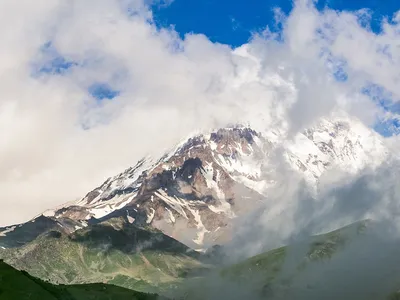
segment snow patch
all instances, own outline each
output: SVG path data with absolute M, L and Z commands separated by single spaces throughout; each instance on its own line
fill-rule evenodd
M 195 210 L 188 207 L 189 210 L 192 214 L 193 215 L 196 222 L 197 223 L 196 226 L 198 230 L 196 239 L 193 239 L 194 242 L 199 245 L 203 245 L 204 240 L 204 236 L 205 234 L 210 232 L 205 227 L 201 219 L 201 217 L 198 210 Z
M 199 210 L 191 208 L 191 205 L 197 205 L 198 202 L 194 201 L 186 201 L 175 196 L 173 197 L 168 196 L 161 188 L 155 194 L 168 205 L 177 212 L 181 215 L 187 219 L 189 219 L 184 209 L 187 209 L 193 216 L 195 220 L 197 229 L 198 229 L 196 239 L 193 239 L 194 242 L 199 245 L 202 245 L 204 240 L 204 235 L 209 232 L 205 227 L 201 219 L 200 215 Z M 175 218 L 172 219 L 171 214 L 170 215 L 172 221 L 175 222 Z
M 133 200 L 133 199 L 136 195 L 136 193 L 133 194 L 135 195 L 130 196 L 125 200 L 121 201 L 120 197 L 126 197 L 126 195 L 113 197 L 113 199 L 101 205 L 98 205 L 89 210 L 89 212 L 94 218 L 99 219 L 103 217 L 116 210 L 120 209 L 124 207 Z
M 129 211 L 127 210 L 126 209 L 127 214 L 127 218 L 129 223 L 131 224 L 134 223 L 135 219 L 136 218 L 134 218 L 129 215 Z
M 171 167 L 169 165 L 165 164 L 163 164 L 162 167 L 163 170 L 167 170 L 167 171 L 171 169 Z
M 180 199 L 175 196 L 176 197 L 171 197 L 166 194 L 162 189 L 158 189 L 155 193 L 155 195 L 165 202 L 173 209 L 181 215 L 187 219 L 188 219 L 187 215 L 183 208 L 183 207 L 187 206 L 187 203 L 185 203 L 185 200 Z
M 155 212 L 154 208 L 150 208 L 151 212 L 150 213 L 147 217 L 147 219 L 146 223 L 149 224 L 151 223 L 154 217 L 155 213 Z
M 11 232 L 15 230 L 16 228 L 16 226 L 11 226 L 13 227 L 6 228 L 4 231 L 0 232 L 0 236 L 6 236 L 6 234 Z
M 216 172 L 216 178 L 214 182 L 213 177 L 214 170 L 212 166 L 212 163 L 207 163 L 206 161 L 206 165 L 203 169 L 203 177 L 205 178 L 207 187 L 215 191 L 218 199 L 225 199 L 225 195 L 223 191 L 219 188 L 218 183 L 220 179 L 220 174 L 219 170 L 215 170 Z
M 169 219 L 171 223 L 175 223 L 176 221 L 176 220 L 173 214 L 170 209 L 166 208 L 164 208 L 168 211 L 169 215 Z
M 42 215 L 46 217 L 54 217 L 55 215 L 55 211 L 53 210 L 46 210 Z
M 215 182 L 213 179 L 213 174 L 214 170 L 212 166 L 212 163 L 206 163 L 206 166 L 204 168 L 203 175 L 206 181 L 206 183 L 207 187 L 215 191 L 216 192 L 217 200 L 220 204 L 219 206 L 209 205 L 209 209 L 215 213 L 222 213 L 226 214 L 229 218 L 233 218 L 236 216 L 235 215 L 231 208 L 231 205 L 226 201 L 224 191 L 219 187 L 218 183 L 220 180 L 220 172 L 219 170 L 215 170 L 216 174 Z
M 223 213 L 224 214 L 229 218 L 231 218 L 231 219 L 236 217 L 235 213 L 231 210 L 231 206 L 225 199 L 221 199 L 223 200 L 220 200 L 220 204 L 219 206 L 209 205 L 208 206 L 209 209 L 213 212 L 217 214 Z
M 108 197 L 117 190 L 121 190 L 129 187 L 134 189 L 135 191 L 139 190 L 141 184 L 140 180 L 138 183 L 139 176 L 140 177 L 144 171 L 150 171 L 154 169 L 156 165 L 151 157 L 146 157 L 146 158 L 138 162 L 135 166 L 130 168 L 119 174 L 106 180 L 100 187 L 92 191 L 98 192 L 98 195 L 93 199 L 89 201 L 87 196 L 75 203 L 75 205 L 86 207 L 94 207 L 98 205 L 102 205 L 102 201 Z M 109 202 L 110 200 L 105 201 Z
M 213 152 L 214 151 L 217 149 L 217 144 L 213 141 L 211 141 L 209 142 L 210 148 Z

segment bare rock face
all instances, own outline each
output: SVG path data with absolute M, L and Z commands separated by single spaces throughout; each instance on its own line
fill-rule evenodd
M 293 140 L 287 141 L 277 138 L 271 139 L 271 133 L 262 134 L 246 127 L 223 128 L 210 133 L 193 136 L 159 159 L 145 158 L 118 175 L 110 178 L 79 201 L 65 207 L 48 212 L 46 217 L 56 222 L 62 227 L 69 223 L 68 230 L 79 228 L 114 217 L 124 216 L 129 223 L 160 230 L 166 234 L 197 250 L 204 249 L 231 239 L 234 220 L 258 208 L 268 197 L 269 192 L 279 179 L 276 174 L 274 159 L 271 155 L 278 146 L 283 149 L 282 156 L 288 167 L 302 176 L 311 187 L 316 186 L 321 175 L 328 169 L 337 168 L 352 172 L 356 172 L 366 166 L 379 165 L 389 155 L 379 136 L 356 120 L 344 118 L 340 119 L 322 119 L 321 122 L 299 134 Z
M 262 199 L 262 193 L 251 187 L 258 182 L 266 143 L 259 134 L 248 128 L 229 128 L 219 130 L 210 134 L 195 136 L 155 162 L 148 158 L 139 161 L 137 165 L 114 177 L 109 179 L 99 187 L 89 193 L 75 205 L 63 208 L 55 212 L 55 219 L 68 218 L 79 221 L 93 222 L 93 219 L 102 219 L 117 215 L 125 215 L 129 221 L 144 226 L 151 226 L 196 249 L 203 248 L 229 239 L 232 219 L 254 207 L 255 203 Z

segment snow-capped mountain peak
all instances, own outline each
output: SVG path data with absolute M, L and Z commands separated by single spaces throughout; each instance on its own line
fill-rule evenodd
M 284 149 L 283 156 L 289 168 L 302 175 L 312 188 L 317 186 L 319 178 L 329 169 L 335 168 L 355 173 L 367 166 L 373 167 L 379 165 L 389 154 L 380 137 L 364 126 L 361 122 L 349 118 L 321 119 L 319 123 L 299 134 L 291 141 L 280 140 L 277 134 L 273 140 L 268 138 L 271 134 L 257 132 L 248 127 L 237 127 L 223 128 L 202 134 L 196 134 L 179 144 L 157 160 L 149 157 L 142 159 L 134 166 L 107 180 L 76 203 L 57 210 L 49 217 L 59 220 L 67 218 L 83 224 L 117 215 L 126 217 L 130 223 L 135 223 L 141 226 L 152 226 L 192 247 L 201 248 L 227 240 L 231 237 L 232 220 L 254 209 L 264 201 L 268 201 L 268 192 L 276 183 L 272 170 L 274 166 L 271 155 L 279 147 Z

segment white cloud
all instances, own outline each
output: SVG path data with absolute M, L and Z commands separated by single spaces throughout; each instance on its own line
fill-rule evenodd
M 0 34 L 3 46 L 0 50 L 0 157 L 1 223 L 5 224 L 22 221 L 52 206 L 80 197 L 107 177 L 133 164 L 147 152 L 158 153 L 195 129 L 221 126 L 234 122 L 249 123 L 260 130 L 273 126 L 287 127 L 292 135 L 339 106 L 369 123 L 381 112 L 367 97 L 360 95 L 360 88 L 368 82 L 377 83 L 399 98 L 398 74 L 400 59 L 397 45 L 399 41 L 399 23 L 386 23 L 384 33 L 376 35 L 359 26 L 355 15 L 330 11 L 318 12 L 309 4 L 298 1 L 294 10 L 284 21 L 284 42 L 280 43 L 260 35 L 238 49 L 210 42 L 205 36 L 188 34 L 182 41 L 172 29 L 158 30 L 152 22 L 152 12 L 140 1 L 95 0 L 83 1 L 19 1 L 5 0 L 0 3 Z M 78 64 L 62 74 L 33 76 L 33 66 L 47 59 L 40 49 L 50 41 L 57 52 L 67 60 Z M 122 93 L 111 101 L 96 102 L 87 92 L 87 87 L 96 82 L 106 82 Z M 333 80 L 327 56 L 322 53 L 329 53 L 346 61 L 347 82 L 338 83 Z

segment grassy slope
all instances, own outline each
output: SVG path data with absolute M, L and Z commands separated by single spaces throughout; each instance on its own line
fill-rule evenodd
M 83 283 L 105 282 L 145 292 L 167 292 L 171 285 L 178 286 L 187 272 L 193 269 L 202 268 L 202 264 L 197 259 L 195 253 L 188 252 L 190 249 L 175 240 L 155 231 L 141 229 L 126 222 L 122 219 L 118 218 L 77 231 L 74 235 L 70 236 L 56 232 L 46 233 L 22 247 L 4 250 L 0 254 L 6 262 L 19 269 L 24 269 L 34 276 L 48 280 L 54 283 L 70 284 Z
M 290 288 L 292 281 L 301 276 L 304 271 L 319 262 L 327 261 L 331 258 L 365 230 L 368 221 L 362 221 L 328 233 L 312 237 L 308 240 L 299 244 L 282 247 L 257 255 L 237 264 L 226 267 L 214 274 L 208 278 L 196 279 L 188 285 L 186 292 L 186 299 L 204 299 L 202 298 L 214 299 L 210 295 L 222 289 L 227 290 L 232 290 L 232 299 L 236 299 L 237 294 L 243 292 L 241 298 L 252 298 L 257 299 L 272 298 L 271 287 L 274 286 L 274 298 L 279 292 Z M 197 286 L 204 286 L 203 294 L 199 294 L 199 291 L 192 288 Z M 222 294 L 216 298 L 227 297 L 226 294 Z M 244 292 L 246 289 L 250 292 Z
M 187 280 L 184 275 L 192 270 L 205 267 L 197 260 L 197 256 L 187 253 L 188 248 L 158 232 L 140 229 L 117 218 L 78 231 L 72 236 L 56 233 L 42 235 L 30 243 L 20 248 L 3 251 L 1 255 L 14 266 L 26 270 L 32 275 L 59 283 L 86 283 L 105 282 L 143 292 L 154 292 L 175 297 L 175 290 L 179 291 L 183 286 L 186 293 L 189 286 L 188 298 L 201 299 L 208 296 L 197 293 L 197 286 L 208 286 L 212 277 L 219 276 L 217 282 L 222 279 L 221 284 L 235 287 L 248 286 L 258 294 L 267 294 L 271 284 L 287 287 L 292 279 L 299 274 L 311 263 L 329 258 L 366 227 L 364 222 L 354 224 L 327 234 L 313 237 L 311 240 L 299 245 L 279 248 L 253 257 L 241 263 L 222 269 L 206 278 L 194 278 Z M 196 291 L 196 295 L 191 294 L 192 286 Z
M 111 285 L 99 284 L 75 285 L 68 286 L 62 285 L 53 285 L 31 276 L 25 272 L 18 271 L 0 260 L 0 300 L 57 300 L 88 300 L 92 299 L 101 300 L 122 300 L 126 299 L 133 300 L 153 300 L 157 299 L 162 300 L 156 294 L 146 294 L 134 291 Z
M 353 224 L 326 234 L 312 237 L 306 241 L 272 250 L 250 258 L 240 263 L 208 273 L 205 277 L 187 278 L 185 273 L 205 267 L 197 259 L 196 255 L 188 253 L 185 246 L 155 231 L 140 229 L 119 219 L 115 219 L 77 232 L 74 236 L 61 235 L 57 237 L 42 235 L 34 241 L 15 251 L 6 250 L 3 254 L 16 265 L 42 278 L 49 278 L 55 281 L 72 283 L 85 282 L 105 282 L 140 291 L 160 293 L 169 296 L 182 296 L 186 299 L 225 299 L 227 295 L 219 292 L 230 291 L 229 299 L 251 299 L 285 299 L 288 291 L 299 287 L 299 277 L 301 284 L 303 276 L 310 276 L 315 268 L 329 266 L 328 262 L 360 236 L 368 225 L 366 221 Z M 73 296 L 83 292 L 84 286 L 68 286 L 68 293 Z M 390 299 L 400 299 L 397 293 L 392 293 Z M 104 286 L 98 285 L 100 295 Z
M 352 224 L 328 233 L 314 236 L 310 240 L 297 245 L 281 247 L 250 258 L 238 264 L 226 268 L 221 271 L 220 275 L 238 279 L 244 276 L 248 271 L 260 273 L 264 274 L 264 279 L 268 281 L 274 279 L 281 269 L 282 265 L 287 262 L 287 256 L 289 252 L 294 256 L 296 270 L 300 271 L 306 267 L 310 262 L 320 261 L 331 258 L 336 252 L 345 247 L 346 243 L 357 237 L 361 233 L 365 230 L 368 221 L 363 221 Z

